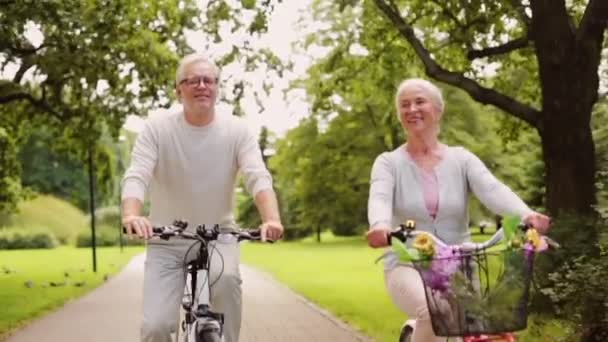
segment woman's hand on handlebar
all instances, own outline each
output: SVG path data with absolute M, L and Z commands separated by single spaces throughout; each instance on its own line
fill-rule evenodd
M 388 237 L 391 231 L 391 229 L 388 225 L 384 224 L 377 224 L 369 230 L 366 234 L 366 236 L 369 246 L 373 248 L 377 248 L 384 247 L 389 245 Z
M 148 239 L 153 236 L 152 225 L 148 219 L 143 216 L 132 215 L 128 215 L 122 218 L 122 224 L 126 233 L 129 237 L 135 235 L 141 239 Z
M 524 223 L 534 228 L 541 234 L 545 235 L 548 231 L 551 223 L 551 219 L 547 216 L 536 212 L 532 212 L 523 218 Z

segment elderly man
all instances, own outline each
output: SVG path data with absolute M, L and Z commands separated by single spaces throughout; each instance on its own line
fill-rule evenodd
M 256 138 L 251 134 L 242 120 L 236 117 L 216 113 L 215 106 L 218 93 L 219 68 L 201 54 L 195 53 L 182 58 L 176 73 L 176 94 L 183 106 L 182 110 L 171 115 L 149 119 L 138 137 L 132 152 L 132 162 L 124 176 L 122 196 L 122 222 L 128 232 L 146 240 L 152 236 L 152 222 L 156 225 L 170 224 L 175 218 L 184 219 L 193 225 L 204 224 L 233 224 L 233 200 L 237 171 L 242 173 L 248 191 L 253 197 L 262 220 L 262 236 L 274 240 L 282 238 L 283 231 L 271 177 L 265 166 Z M 183 261 L 190 244 L 175 240 L 165 241 L 149 240 L 145 268 L 143 309 L 144 313 L 140 340 L 147 342 L 167 342 L 171 340 L 170 335 L 176 325 L 185 282 Z M 223 262 L 212 257 L 210 278 L 214 281 L 221 275 L 213 287 L 210 302 L 214 310 L 225 314 L 224 334 L 226 342 L 238 342 L 241 319 L 241 281 L 239 271 L 240 252 L 237 241 L 228 238 L 217 241 L 215 248 L 221 253 Z M 142 216 L 144 196 L 149 188 L 150 218 Z

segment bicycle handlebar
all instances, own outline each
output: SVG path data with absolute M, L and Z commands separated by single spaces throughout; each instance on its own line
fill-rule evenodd
M 152 228 L 153 236 L 166 240 L 177 237 L 185 239 L 198 240 L 204 242 L 208 242 L 217 240 L 220 234 L 228 234 L 236 237 L 238 242 L 245 240 L 256 241 L 261 240 L 261 230 L 257 229 L 243 228 L 231 226 L 221 226 L 217 224 L 210 228 L 208 228 L 204 225 L 197 226 L 195 233 L 187 232 L 186 229 L 188 225 L 185 221 L 176 221 L 172 224 L 167 226 L 157 226 Z M 271 243 L 275 241 L 272 240 L 266 240 Z
M 414 225 L 413 221 L 408 221 L 405 225 L 401 225 L 397 228 L 389 233 L 388 234 L 387 239 L 390 246 L 391 242 L 391 238 L 396 238 L 404 243 L 408 240 L 407 239 L 415 237 L 419 235 L 426 234 L 440 247 L 453 247 L 465 252 L 480 251 L 485 250 L 498 244 L 504 238 L 503 228 L 501 228 L 489 239 L 481 243 L 467 242 L 457 245 L 449 245 L 433 234 L 425 231 L 415 231 Z M 557 249 L 561 246 L 549 237 L 543 235 L 541 238 L 544 239 L 548 247 Z M 535 228 L 521 223 L 520 228 L 525 231 Z

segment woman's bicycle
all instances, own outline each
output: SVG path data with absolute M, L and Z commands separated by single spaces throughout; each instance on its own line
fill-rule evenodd
M 171 226 L 153 227 L 153 236 L 166 240 L 175 238 L 192 240 L 196 242 L 191 246 L 199 245 L 197 257 L 190 262 L 186 262 L 186 255 L 184 261 L 184 267 L 189 279 L 182 302 L 182 312 L 180 322 L 175 333 L 175 341 L 186 342 L 223 342 L 223 332 L 224 314 L 212 311 L 208 303 L 200 301 L 197 295 L 199 277 L 204 277 L 203 283 L 198 293 L 207 292 L 209 299 L 212 284 L 209 284 L 210 266 L 210 260 L 213 247 L 210 243 L 217 240 L 220 235 L 225 234 L 234 236 L 238 242 L 245 240 L 261 240 L 261 233 L 259 229 L 246 229 L 230 227 L 222 227 L 218 225 L 208 228 L 204 225 L 199 225 L 193 233 L 185 231 L 189 223 L 182 221 L 175 221 Z
M 549 247 L 558 248 L 559 244 L 545 236 L 540 236 L 535 229 L 517 223 L 501 228 L 488 240 L 482 243 L 469 242 L 459 245 L 448 245 L 429 232 L 415 231 L 415 222 L 409 221 L 389 234 L 389 241 L 402 262 L 416 269 L 421 276 L 434 334 L 443 337 L 460 337 L 465 342 L 478 342 L 495 341 L 514 342 L 516 338 L 513 332 L 525 329 L 527 325 L 527 308 L 530 282 L 532 277 L 534 257 L 536 253 Z M 416 324 L 415 320 L 407 320 L 401 330 L 399 342 L 410 342 Z M 505 239 L 504 249 L 497 245 Z

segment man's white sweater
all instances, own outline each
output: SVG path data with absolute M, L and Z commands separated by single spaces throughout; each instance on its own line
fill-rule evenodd
M 188 221 L 191 228 L 199 224 L 233 224 L 234 190 L 238 172 L 242 172 L 247 190 L 253 196 L 263 189 L 272 189 L 272 179 L 265 165 L 256 139 L 242 119 L 233 116 L 216 114 L 212 122 L 205 126 L 200 127 L 187 124 L 183 112 L 179 112 L 168 116 L 158 117 L 147 120 L 145 127 L 138 137 L 132 152 L 131 164 L 123 177 L 122 198 L 137 198 L 143 202 L 146 191 L 149 190 L 150 208 L 150 220 L 155 225 L 169 224 L 175 219 L 183 219 Z

